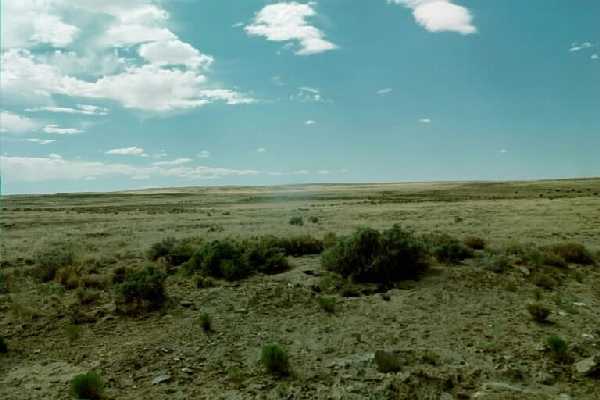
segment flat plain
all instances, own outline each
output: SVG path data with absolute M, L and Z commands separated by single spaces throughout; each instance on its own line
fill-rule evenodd
M 76 374 L 97 370 L 105 383 L 104 397 L 112 399 L 471 399 L 600 399 L 600 266 L 600 178 L 519 182 L 473 182 L 313 185 L 265 187 L 176 188 L 107 193 L 6 196 L 1 199 L 1 265 L 5 289 L 0 291 L 0 337 L 5 338 L 9 351 L 0 355 L 0 399 L 70 399 L 70 382 Z M 241 240 L 268 235 L 284 238 L 309 235 L 320 240 L 334 232 L 339 239 L 363 226 L 383 230 L 395 224 L 422 235 L 440 232 L 458 239 L 482 238 L 486 246 L 460 262 L 433 261 L 423 277 L 379 290 L 357 289 L 358 293 L 325 292 L 323 279 L 334 279 L 322 268 L 320 255 L 288 256 L 290 268 L 278 274 L 256 274 L 239 281 L 216 280 L 208 287 L 200 287 L 191 277 L 146 256 L 152 245 L 168 237 L 203 242 L 233 238 Z M 113 274 L 121 268 L 141 268 L 149 263 L 166 271 L 166 302 L 160 309 L 134 316 L 117 312 Z M 516 249 L 543 248 L 561 243 L 581 243 L 596 260 L 590 264 L 534 265 L 514 254 L 502 272 L 488 267 L 490 257 Z M 74 249 L 79 270 L 95 277 L 90 284 L 68 284 L 56 278 L 40 284 L 33 274 L 46 250 L 66 245 Z M 288 352 L 291 373 L 283 378 L 267 373 L 259 360 L 263 345 L 276 342 Z M 559 361 L 548 348 L 548 337 L 561 337 L 568 345 L 567 355 Z M 528 304 L 542 303 L 551 314 L 545 323 L 535 322 L 528 311 Z M 382 354 L 393 358 L 400 365 L 387 372 L 380 364 Z M 335 300 L 335 312 L 326 312 L 319 300 L 326 294 Z M 581 361 L 598 362 L 598 371 L 580 372 Z M 202 314 L 210 315 L 211 329 L 204 332 L 199 321 Z M 543 284 L 539 276 L 550 276 L 553 284 Z M 301 217 L 303 224 L 289 224 L 292 217 Z

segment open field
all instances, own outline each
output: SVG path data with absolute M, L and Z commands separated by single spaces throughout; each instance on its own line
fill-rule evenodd
M 254 188 L 179 188 L 99 194 L 64 194 L 2 197 L 0 271 L 5 277 L 5 291 L 0 287 L 0 336 L 5 338 L 10 351 L 0 355 L 0 399 L 67 399 L 74 374 L 95 370 L 104 378 L 106 399 L 315 399 L 600 399 L 600 178 L 530 182 L 476 183 L 337 184 Z M 483 238 L 487 245 L 460 262 L 445 262 L 432 257 L 430 269 L 420 278 L 372 290 L 358 283 L 352 294 L 325 289 L 324 279 L 338 279 L 324 270 L 318 254 L 289 257 L 290 269 L 274 275 L 257 274 L 232 282 L 216 278 L 212 287 L 198 288 L 192 278 L 158 260 L 149 262 L 146 251 L 155 243 L 169 237 L 200 241 L 273 235 L 284 238 L 307 234 L 321 240 L 331 231 L 341 238 L 364 226 L 382 230 L 398 224 L 419 234 L 444 233 L 461 240 L 470 237 Z M 120 268 L 140 268 L 149 263 L 167 271 L 165 304 L 158 310 L 132 316 L 118 312 L 112 274 Z M 79 272 L 94 276 L 99 283 L 87 285 L 84 277 L 71 287 L 58 277 L 41 284 L 33 274 L 46 250 L 66 245 L 73 247 Z M 560 265 L 533 264 L 529 259 L 519 258 L 526 250 L 565 242 L 582 244 L 596 261 L 588 266 L 573 261 Z M 283 377 L 269 375 L 259 361 L 262 346 L 277 342 L 288 351 L 291 375 Z M 566 340 L 569 354 L 559 361 L 546 349 L 545 340 L 554 334 Z M 381 372 L 373 353 L 385 350 L 402 365 L 390 372 Z M 539 323 L 531 319 L 527 305 L 534 302 L 544 304 L 550 311 L 549 322 Z M 489 267 L 489 259 L 518 248 L 502 272 Z M 577 371 L 578 362 L 598 357 L 598 370 L 585 376 Z M 336 300 L 329 313 L 319 301 L 325 294 Z M 204 332 L 199 319 L 203 312 L 210 316 L 212 328 Z M 289 224 L 291 217 L 302 217 L 303 225 Z M 541 276 L 550 276 L 553 284 L 541 284 Z

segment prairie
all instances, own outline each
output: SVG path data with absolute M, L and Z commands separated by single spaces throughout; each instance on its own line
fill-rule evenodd
M 0 333 L 9 350 L 0 356 L 0 399 L 69 399 L 73 376 L 94 370 L 104 381 L 103 397 L 118 399 L 250 399 L 255 398 L 276 399 L 599 399 L 600 339 L 600 178 L 519 182 L 461 182 L 377 184 L 323 184 L 270 187 L 170 188 L 126 192 L 5 196 L 1 198 Z M 363 227 L 384 230 L 396 224 L 418 235 L 445 234 L 459 241 L 481 239 L 469 257 L 453 262 L 430 256 L 430 268 L 419 278 L 381 287 L 343 280 L 323 268 L 319 254 L 285 255 L 290 268 L 271 274 L 257 273 L 239 280 L 211 279 L 208 285 L 158 257 L 149 260 L 148 249 L 167 238 L 195 244 L 273 236 L 278 238 L 311 237 L 320 241 L 333 233 L 340 239 Z M 132 316 L 118 311 L 115 274 L 124 269 L 138 270 L 149 265 L 164 273 L 164 305 Z M 553 246 L 564 243 L 581 245 L 593 261 L 584 263 L 560 254 L 560 263 L 528 256 L 534 248 L 542 254 Z M 270 373 L 261 360 L 261 349 L 274 342 L 284 349 L 289 371 L 281 375 Z M 72 254 L 49 279 L 38 279 L 35 271 L 67 247 Z M 554 335 L 566 341 L 565 357 L 559 359 L 546 341 Z M 536 321 L 527 310 L 535 302 L 548 309 L 548 320 Z M 580 361 L 596 360 L 598 371 L 579 372 Z M 506 255 L 507 260 L 501 269 L 489 266 Z

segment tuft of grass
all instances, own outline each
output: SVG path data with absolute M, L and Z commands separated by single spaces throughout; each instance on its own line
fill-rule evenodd
M 84 374 L 80 374 L 74 377 L 71 383 L 72 393 L 77 399 L 96 400 L 103 399 L 104 384 L 100 375 L 95 372 L 89 372 Z
M 37 251 L 34 255 L 34 261 L 36 265 L 33 271 L 33 275 L 42 282 L 45 283 L 54 280 L 56 274 L 60 268 L 73 265 L 75 261 L 75 253 L 73 247 L 70 243 L 51 243 L 44 248 Z
M 83 288 L 79 288 L 75 291 L 75 295 L 81 305 L 90 305 L 95 303 L 99 300 L 101 296 L 101 292 L 95 289 Z
M 164 283 L 167 276 L 153 266 L 147 266 L 141 270 L 132 270 L 126 271 L 123 282 L 116 287 L 117 301 L 120 311 L 127 313 L 135 313 L 152 310 L 160 308 L 166 299 Z
M 200 325 L 202 329 L 205 333 L 211 332 L 212 330 L 212 320 L 209 314 L 207 313 L 204 313 L 200 314 Z
M 289 223 L 291 225 L 298 226 L 302 226 L 304 225 L 304 221 L 302 216 L 294 216 L 290 218 Z
M 201 275 L 197 275 L 196 277 L 195 275 L 194 281 L 196 288 L 200 289 L 214 287 L 215 283 L 213 279 L 209 277 L 206 277 Z
M 474 250 L 481 250 L 485 249 L 486 245 L 486 242 L 483 238 L 475 236 L 467 236 L 463 241 L 464 244 L 468 247 Z
M 0 271 L 0 294 L 5 294 L 9 292 L 8 280 L 7 276 L 4 272 Z
M 71 323 L 67 325 L 66 325 L 64 331 L 65 329 L 65 334 L 67 338 L 70 343 L 75 342 L 81 335 L 81 327 L 78 325 Z
M 583 245 L 579 243 L 571 242 L 567 242 L 554 245 L 549 247 L 548 250 L 558 256 L 565 260 L 567 263 L 571 263 L 583 265 L 592 265 L 595 263 L 594 258 L 591 252 Z
M 4 338 L 0 336 L 0 354 L 6 354 L 8 351 L 8 346 L 6 343 Z
M 190 259 L 195 251 L 193 239 L 182 240 L 178 240 L 172 237 L 168 237 L 156 243 L 151 246 L 147 253 L 147 257 L 152 261 L 163 259 L 169 266 L 178 266 L 184 263 Z
M 559 284 L 559 282 L 553 277 L 550 274 L 546 273 L 538 273 L 534 279 L 534 281 L 535 285 L 541 288 L 548 290 L 552 290 L 556 288 Z
M 381 232 L 368 228 L 360 228 L 352 236 L 339 240 L 335 246 L 325 251 L 322 255 L 322 263 L 325 269 L 339 274 L 354 281 L 387 284 L 407 279 L 413 279 L 421 275 L 428 267 L 428 251 L 422 240 L 409 231 L 402 229 L 399 225 L 395 225 L 390 229 Z
M 277 344 L 269 344 L 262 347 L 261 358 L 260 357 L 261 362 L 268 372 L 274 375 L 281 376 L 288 376 L 290 371 L 288 354 L 282 347 Z
M 319 218 L 316 216 L 312 216 L 310 217 L 309 218 L 309 222 L 313 223 L 314 224 L 320 223 L 319 222 Z
M 336 245 L 337 243 L 337 236 L 335 232 L 329 232 L 324 235 L 322 241 L 324 250 L 332 247 Z
M 551 312 L 549 308 L 540 303 L 533 303 L 526 306 L 530 314 L 535 321 L 540 323 L 544 323 L 548 321 L 548 318 Z
M 402 367 L 401 359 L 397 355 L 391 352 L 380 350 L 375 351 L 375 363 L 378 371 L 383 373 L 396 372 L 400 371 Z
M 447 234 L 443 234 L 435 233 L 436 234 L 425 235 L 424 239 L 430 248 L 432 253 L 439 262 L 455 264 L 459 263 L 465 259 L 473 257 L 473 250 L 455 238 Z
M 558 361 L 565 361 L 568 357 L 568 345 L 566 341 L 562 338 L 556 335 L 553 335 L 546 338 L 546 346 L 554 358 Z
M 321 309 L 328 313 L 332 314 L 335 313 L 336 305 L 336 298 L 334 297 L 330 297 L 322 296 L 318 298 L 318 303 Z

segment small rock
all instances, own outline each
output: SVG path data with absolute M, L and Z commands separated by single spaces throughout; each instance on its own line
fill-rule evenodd
M 171 380 L 171 375 L 167 374 L 163 374 L 165 375 L 160 375 L 156 377 L 152 380 L 152 384 L 155 385 L 163 383 L 168 382 Z
M 454 399 L 452 395 L 446 392 L 445 392 L 443 393 L 442 393 L 439 400 L 452 400 Z
M 596 355 L 595 356 L 589 357 L 578 362 L 574 364 L 574 368 L 577 374 L 584 376 L 587 376 L 600 371 L 600 356 Z
M 576 306 L 581 307 L 585 307 L 586 305 L 585 303 L 579 302 L 574 302 L 573 305 Z
M 530 270 L 527 268 L 523 266 L 518 266 L 517 269 L 526 276 L 529 276 L 530 274 Z
M 570 400 L 572 399 L 570 395 L 563 393 L 559 395 L 558 400 Z
M 592 341 L 594 340 L 594 336 L 590 334 L 584 334 L 586 333 L 582 334 L 582 337 L 587 341 Z
M 193 370 L 189 368 L 185 367 L 181 369 L 181 371 L 188 374 L 192 374 L 193 372 Z

